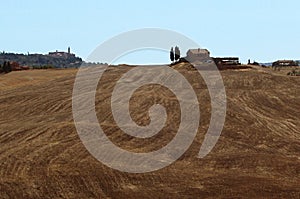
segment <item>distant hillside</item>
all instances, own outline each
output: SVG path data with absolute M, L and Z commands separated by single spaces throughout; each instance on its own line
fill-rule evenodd
M 57 68 L 62 68 L 79 67 L 82 63 L 82 59 L 78 57 L 74 56 L 76 55 L 74 54 L 63 52 L 54 52 L 46 55 L 40 54 L 30 54 L 24 55 L 26 54 L 5 53 L 0 53 L 0 62 L 1 66 L 5 61 L 11 61 L 19 63 L 22 66 L 51 66 Z

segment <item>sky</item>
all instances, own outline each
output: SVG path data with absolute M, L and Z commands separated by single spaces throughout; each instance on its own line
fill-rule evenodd
M 0 0 L 1 9 L 0 14 L 1 35 L 0 40 L 0 51 L 23 53 L 41 53 L 45 54 L 51 51 L 60 50 L 67 51 L 68 46 L 72 47 L 71 51 L 85 60 L 93 50 L 103 42 L 121 33 L 142 28 L 161 28 L 175 31 L 185 35 L 196 42 L 202 47 L 210 50 L 212 56 L 238 56 L 244 63 L 249 59 L 261 62 L 269 62 L 281 59 L 300 59 L 300 28 L 299 24 L 300 18 L 300 0 L 253 0 L 249 1 L 233 0 L 222 1 L 218 0 L 163 1 L 159 0 L 143 1 L 139 0 L 117 1 L 87 0 L 83 1 L 75 0 L 46 1 L 34 0 Z M 137 63 L 165 63 L 169 62 L 168 52 L 149 50 L 143 52 L 136 52 L 120 58 L 118 62 Z

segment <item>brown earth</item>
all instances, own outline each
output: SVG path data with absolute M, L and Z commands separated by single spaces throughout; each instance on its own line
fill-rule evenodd
M 196 158 L 209 124 L 210 114 L 210 99 L 204 82 L 196 71 L 183 64 L 173 66 L 188 79 L 196 92 L 200 103 L 201 119 L 197 136 L 190 148 L 180 159 L 164 169 L 149 173 L 139 174 L 122 173 L 105 166 L 90 155 L 78 137 L 72 117 L 72 91 L 76 70 L 19 71 L 0 76 L 0 198 L 131 198 L 300 198 L 300 78 L 287 76 L 256 68 L 243 70 L 231 70 L 221 71 L 227 93 L 227 114 L 224 128 L 218 142 L 209 155 L 202 159 Z M 104 131 L 115 144 L 130 151 L 143 152 L 153 151 L 167 144 L 174 136 L 179 124 L 179 105 L 175 97 L 168 89 L 155 85 L 146 86 L 137 90 L 131 100 L 131 115 L 138 124 L 145 125 L 149 123 L 148 110 L 154 103 L 160 103 L 166 107 L 168 115 L 166 128 L 152 138 L 142 140 L 124 135 L 114 122 L 110 108 L 110 101 L 111 92 L 117 79 L 131 67 L 112 67 L 100 82 L 96 98 L 97 116 Z

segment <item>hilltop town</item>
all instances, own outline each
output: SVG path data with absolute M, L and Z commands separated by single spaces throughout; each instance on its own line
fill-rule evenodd
M 70 46 L 67 51 L 67 52 L 57 50 L 53 52 L 49 52 L 48 54 L 22 54 L 8 53 L 4 52 L 0 53 L 0 64 L 2 67 L 5 62 L 10 64 L 12 68 L 12 70 L 18 70 L 30 68 L 35 69 L 39 69 L 44 68 L 42 69 L 51 68 L 63 68 L 78 67 L 83 63 L 82 58 L 76 56 L 75 54 L 71 53 L 71 51 Z

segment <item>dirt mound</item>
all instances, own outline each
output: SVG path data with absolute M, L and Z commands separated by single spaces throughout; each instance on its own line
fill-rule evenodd
M 178 161 L 159 171 L 142 174 L 123 173 L 105 166 L 90 155 L 78 137 L 72 117 L 72 90 L 77 70 L 20 71 L 0 76 L 0 177 L 0 198 L 200 198 L 242 198 L 300 198 L 300 111 L 300 78 L 263 73 L 255 69 L 221 71 L 227 95 L 227 114 L 224 128 L 217 144 L 210 154 L 203 159 L 196 158 L 209 124 L 211 113 L 210 98 L 205 84 L 196 70 L 190 70 L 182 64 L 176 68 L 186 77 L 196 92 L 200 105 L 201 119 L 197 136 L 190 148 Z M 148 108 L 157 102 L 166 107 L 168 115 L 167 127 L 154 137 L 147 139 L 136 139 L 124 134 L 117 126 L 111 113 L 110 102 L 111 93 L 117 80 L 132 67 L 111 67 L 99 84 L 96 99 L 97 117 L 107 136 L 117 145 L 127 150 L 138 152 L 147 152 L 156 150 L 167 144 L 176 134 L 180 115 L 178 103 L 174 94 L 164 87 L 149 85 L 137 90 L 131 100 L 131 114 L 134 121 L 141 125 L 149 124 Z

